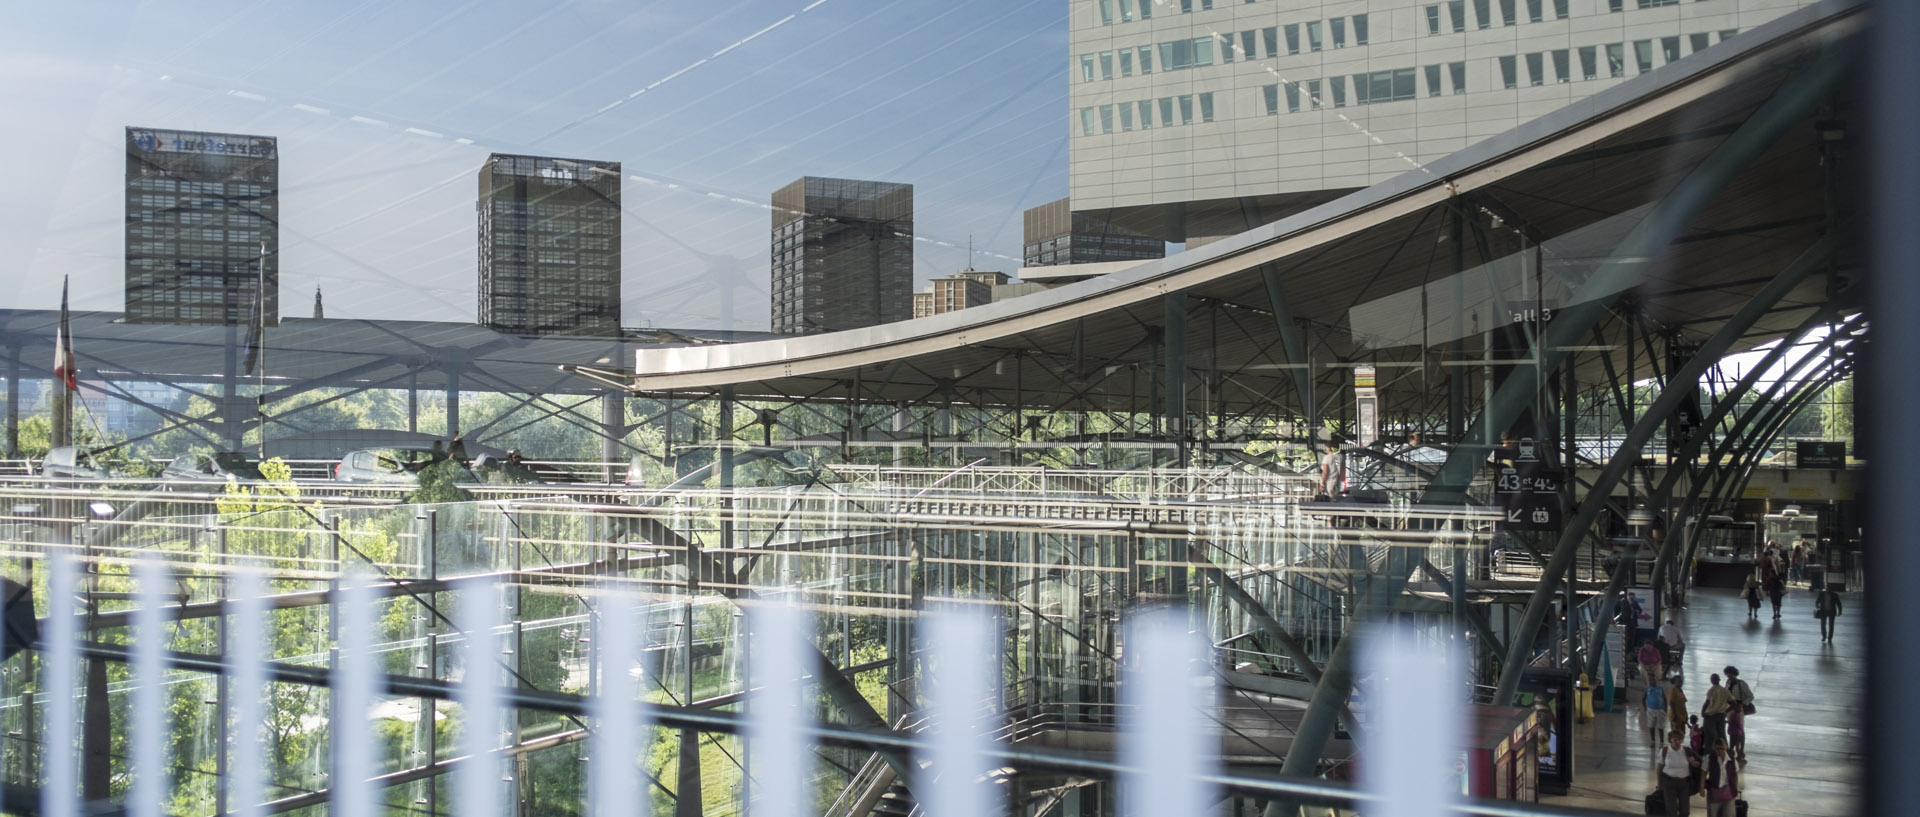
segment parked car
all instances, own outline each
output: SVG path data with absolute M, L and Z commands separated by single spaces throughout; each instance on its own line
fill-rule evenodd
M 74 446 L 62 446 L 51 449 L 43 460 L 39 471 L 41 476 L 55 478 L 94 479 L 107 479 L 112 476 L 106 469 L 97 463 L 91 451 Z
M 265 480 L 257 461 L 242 453 L 234 452 L 217 452 L 212 454 L 200 453 L 189 453 L 177 457 L 162 471 L 161 480 L 168 482 L 226 482 L 230 477 L 239 482 L 253 482 Z
M 350 451 L 334 468 L 334 479 L 343 482 L 369 484 L 414 484 L 418 482 L 420 472 L 431 465 L 449 459 L 447 452 L 439 445 L 422 446 L 410 445 L 400 445 Z

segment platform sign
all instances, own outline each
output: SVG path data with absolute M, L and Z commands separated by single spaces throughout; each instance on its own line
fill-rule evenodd
M 1370 445 L 1379 438 L 1379 417 L 1376 368 L 1363 366 L 1354 368 L 1354 381 L 1356 402 L 1355 411 L 1356 443 L 1363 447 Z
M 1536 459 L 1530 461 L 1524 458 L 1534 451 L 1530 440 L 1521 440 L 1519 450 L 1521 456 L 1513 466 L 1501 468 L 1495 480 L 1495 493 L 1504 514 L 1503 524 L 1508 530 L 1557 531 L 1562 527 L 1564 518 L 1560 489 L 1565 477 L 1564 472 L 1547 469 Z
M 1819 469 L 1844 469 L 1846 465 L 1846 443 L 1842 441 L 1798 441 L 1796 445 L 1796 466 L 1800 468 Z

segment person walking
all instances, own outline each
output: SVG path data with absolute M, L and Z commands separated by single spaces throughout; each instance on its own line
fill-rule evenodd
M 1760 581 L 1753 572 L 1749 572 L 1741 591 L 1741 597 L 1747 601 L 1750 619 L 1757 620 L 1761 602 L 1762 590 Z
M 1706 745 L 1710 746 L 1717 742 L 1723 743 L 1727 740 L 1726 729 L 1728 712 L 1735 703 L 1732 693 L 1721 683 L 1721 674 L 1711 674 L 1710 679 L 1710 686 L 1701 711 Z
M 1659 686 L 1664 678 L 1663 669 L 1663 658 L 1660 650 L 1651 639 L 1642 642 L 1641 646 L 1637 652 L 1636 657 L 1643 671 L 1646 684 L 1650 689 Z
M 1341 453 L 1337 443 L 1329 442 L 1326 447 L 1326 452 L 1320 460 L 1321 472 L 1319 494 L 1330 500 L 1338 500 L 1345 491 L 1345 458 Z
M 1841 614 L 1843 606 L 1840 595 L 1828 584 L 1823 584 L 1820 590 L 1816 592 L 1814 604 L 1814 615 L 1820 620 L 1823 643 L 1831 643 L 1836 625 L 1836 620 Z
M 1669 731 L 1667 706 L 1664 683 L 1651 681 L 1646 688 L 1643 700 L 1643 723 L 1647 731 L 1650 750 L 1657 750 L 1661 744 L 1661 737 Z
M 1664 805 L 1664 813 L 1670 817 L 1688 817 L 1690 813 L 1691 798 L 1696 790 L 1690 778 L 1698 762 L 1692 751 L 1682 743 L 1682 731 L 1675 730 L 1670 732 L 1668 741 L 1661 749 L 1656 759 L 1659 789 Z
M 1685 735 L 1687 727 L 1687 699 L 1679 681 L 1675 680 L 1670 680 L 1667 685 L 1665 695 L 1668 705 L 1670 731 L 1677 735 Z
M 1781 618 L 1781 604 L 1786 591 L 1785 583 L 1778 571 L 1768 570 L 1763 582 L 1763 586 L 1772 606 L 1774 620 Z
M 1726 741 L 1720 741 L 1713 744 L 1712 753 L 1704 759 L 1705 771 L 1702 788 L 1706 801 L 1706 814 L 1710 817 L 1737 817 L 1737 804 L 1740 788 L 1740 771 L 1738 765 L 1731 756 Z
M 1737 667 L 1730 665 L 1722 669 L 1727 679 L 1726 686 L 1733 699 L 1733 705 L 1729 708 L 1727 725 L 1729 742 L 1729 748 L 1741 764 L 1746 764 L 1745 743 L 1745 717 L 1755 711 L 1755 697 L 1750 685 L 1739 677 L 1739 671 Z

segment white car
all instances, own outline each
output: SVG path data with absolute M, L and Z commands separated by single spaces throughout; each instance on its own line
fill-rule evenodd
M 41 464 L 40 473 L 43 477 L 89 479 L 108 479 L 112 475 L 95 461 L 91 451 L 74 446 L 60 446 L 50 450 Z

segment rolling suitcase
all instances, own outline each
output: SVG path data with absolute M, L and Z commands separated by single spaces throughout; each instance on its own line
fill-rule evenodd
M 1735 809 L 1736 817 L 1747 817 L 1748 811 L 1748 803 L 1743 799 L 1735 799 Z
M 1662 792 L 1657 788 L 1647 796 L 1644 803 L 1644 814 L 1652 816 L 1666 815 L 1666 810 Z

